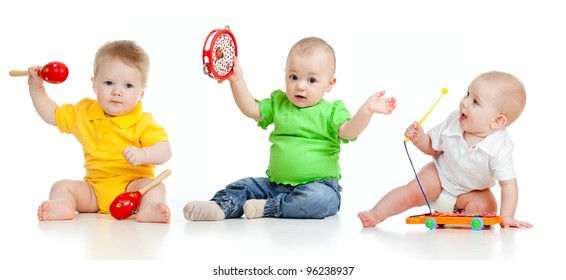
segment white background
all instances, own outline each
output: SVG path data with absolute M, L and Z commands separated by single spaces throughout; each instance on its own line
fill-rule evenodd
M 173 215 L 173 223 L 185 223 L 181 209 L 189 200 L 206 200 L 228 183 L 246 176 L 263 176 L 268 160 L 268 134 L 240 113 L 233 101 L 228 83 L 219 84 L 202 73 L 202 49 L 208 32 L 228 24 L 236 37 L 240 61 L 250 89 L 256 98 L 266 98 L 274 89 L 284 89 L 284 69 L 287 52 L 296 41 L 307 36 L 320 36 L 334 47 L 337 57 L 337 84 L 325 99 L 342 99 L 353 114 L 370 94 L 382 89 L 398 99 L 398 109 L 390 116 L 377 115 L 357 141 L 342 146 L 343 196 L 341 219 L 355 219 L 356 212 L 371 208 L 387 191 L 411 179 L 412 173 L 402 144 L 403 132 L 410 123 L 422 117 L 446 87 L 449 91 L 423 125 L 427 129 L 439 122 L 452 110 L 456 109 L 471 80 L 480 73 L 491 70 L 509 71 L 523 81 L 527 91 L 527 105 L 522 117 L 508 129 L 516 145 L 515 158 L 520 194 L 516 217 L 534 224 L 541 250 L 532 252 L 533 258 L 545 257 L 549 248 L 564 249 L 563 241 L 557 237 L 564 227 L 561 216 L 564 193 L 563 173 L 562 123 L 566 58 L 564 37 L 565 11 L 556 1 L 302 1 L 137 1 L 47 1 L 3 1 L 0 5 L 1 46 L 0 59 L 0 88 L 3 97 L 0 106 L 2 124 L 0 170 L 3 181 L 0 214 L 4 221 L 1 231 L 21 232 L 21 239 L 4 240 L 10 247 L 1 249 L 4 260 L 25 247 L 26 229 L 37 225 L 36 208 L 46 198 L 52 183 L 63 178 L 80 179 L 84 174 L 81 148 L 73 138 L 42 122 L 35 112 L 28 94 L 26 79 L 9 77 L 7 71 L 58 60 L 67 64 L 70 74 L 67 81 L 59 85 L 46 84 L 49 95 L 59 104 L 76 102 L 85 97 L 94 98 L 91 82 L 93 57 L 98 47 L 109 40 L 128 39 L 138 42 L 150 54 L 151 68 L 144 106 L 169 133 L 174 155 L 170 161 L 156 170 L 171 168 L 174 174 L 167 180 L 169 205 Z M 430 160 L 413 149 L 412 157 L 417 169 Z M 169 271 L 184 272 L 183 266 L 160 263 L 153 264 Z M 53 252 L 41 252 L 49 261 L 57 260 Z M 86 271 L 97 265 L 79 263 Z M 24 265 L 25 259 L 18 258 L 14 263 Z M 55 262 L 42 266 L 69 265 Z M 242 258 L 256 257 L 243 253 Z M 346 222 L 347 226 L 362 226 Z

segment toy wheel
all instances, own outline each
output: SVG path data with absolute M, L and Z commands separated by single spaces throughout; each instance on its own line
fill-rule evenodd
M 437 224 L 436 220 L 432 218 L 428 218 L 425 222 L 426 223 L 424 223 L 426 227 L 430 229 L 434 229 L 437 225 Z
M 474 230 L 480 230 L 484 225 L 484 223 L 482 219 L 477 217 L 471 220 L 470 225 Z

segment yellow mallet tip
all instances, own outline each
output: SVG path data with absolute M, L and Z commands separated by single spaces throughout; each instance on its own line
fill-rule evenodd
M 442 90 L 442 94 L 447 94 L 448 93 L 448 89 L 447 88 L 443 88 Z

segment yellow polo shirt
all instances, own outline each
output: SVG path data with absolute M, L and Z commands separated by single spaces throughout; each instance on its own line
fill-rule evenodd
M 168 136 L 165 131 L 153 118 L 152 114 L 142 112 L 142 105 L 140 101 L 132 112 L 125 115 L 108 118 L 96 100 L 85 98 L 75 105 L 65 104 L 56 109 L 56 124 L 61 132 L 73 134 L 83 147 L 86 172 L 85 179 L 101 179 L 127 175 L 132 180 L 143 177 L 154 178 L 154 165 L 131 166 L 122 155 L 122 151 L 129 146 L 146 147 L 162 141 L 168 141 Z

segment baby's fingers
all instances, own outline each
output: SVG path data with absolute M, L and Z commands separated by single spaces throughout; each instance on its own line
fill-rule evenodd
M 125 159 L 129 162 L 131 162 L 133 159 L 135 155 L 135 148 L 131 147 L 128 147 L 124 149 L 122 154 Z
M 505 219 L 504 217 L 500 225 L 504 228 L 510 227 L 521 228 L 529 228 L 533 227 L 532 224 L 531 224 L 527 222 L 519 221 L 513 218 L 510 218 L 506 217 Z

